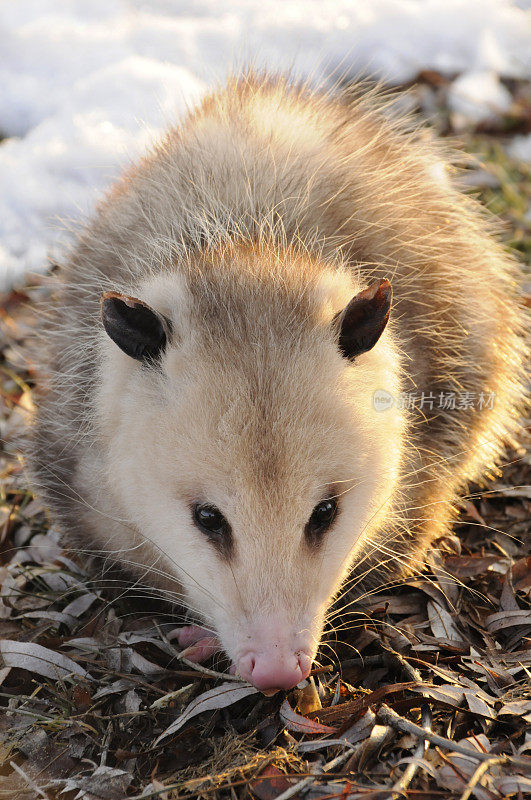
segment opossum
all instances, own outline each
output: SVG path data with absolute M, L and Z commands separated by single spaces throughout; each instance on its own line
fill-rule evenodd
M 423 565 L 429 545 L 449 531 L 457 493 L 473 482 L 495 474 L 506 444 L 514 442 L 525 391 L 523 321 L 516 294 L 517 267 L 499 243 L 478 203 L 455 189 L 451 154 L 432 135 L 396 115 L 376 92 L 355 87 L 346 92 L 320 90 L 284 77 L 249 73 L 234 77 L 209 96 L 113 186 L 58 271 L 58 288 L 49 310 L 40 356 L 47 376 L 40 385 L 29 457 L 31 473 L 69 544 L 109 557 L 164 596 L 180 599 L 194 623 L 179 630 L 180 644 L 195 644 L 195 657 L 208 654 L 214 637 L 239 675 L 266 693 L 291 688 L 309 675 L 329 608 L 342 587 L 379 586 Z

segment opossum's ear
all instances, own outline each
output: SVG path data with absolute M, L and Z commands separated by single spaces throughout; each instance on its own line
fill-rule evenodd
M 155 311 L 141 300 L 114 292 L 105 292 L 101 298 L 101 316 L 104 327 L 109 336 L 128 356 L 141 361 L 155 360 L 165 348 L 171 329 L 171 324 L 165 317 Z
M 388 321 L 392 296 L 392 288 L 388 280 L 384 279 L 373 283 L 354 297 L 342 312 L 338 313 L 334 319 L 339 329 L 338 345 L 342 353 L 346 358 L 351 359 L 371 349 L 379 339 Z

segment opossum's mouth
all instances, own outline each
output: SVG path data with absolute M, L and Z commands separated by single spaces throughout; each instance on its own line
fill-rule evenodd
M 224 650 L 218 638 L 209 631 L 198 625 L 189 625 L 175 630 L 169 634 L 168 639 L 177 639 L 179 646 L 183 648 L 181 652 L 180 657 L 195 663 L 201 663 L 209 658 L 213 655 Z
M 313 659 L 309 654 L 302 650 L 292 652 L 288 649 L 280 647 L 278 643 L 273 643 L 268 647 L 249 651 L 239 657 L 238 661 L 231 666 L 229 673 L 240 677 L 253 685 L 266 696 L 271 696 L 282 690 L 292 689 L 309 675 Z M 201 663 L 224 649 L 219 639 L 209 631 L 197 625 L 190 625 L 176 630 L 169 638 L 176 638 L 183 649 L 180 658 L 196 663 Z

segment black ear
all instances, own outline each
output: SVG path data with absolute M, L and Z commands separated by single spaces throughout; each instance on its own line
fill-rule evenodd
M 101 316 L 104 327 L 109 336 L 128 356 L 141 361 L 155 360 L 165 348 L 171 329 L 169 321 L 140 300 L 114 292 L 105 292 L 101 298 Z
M 373 283 L 354 297 L 342 312 L 334 318 L 339 329 L 338 345 L 342 353 L 346 358 L 351 359 L 371 349 L 379 339 L 388 321 L 392 296 L 392 288 L 388 280 L 384 279 Z

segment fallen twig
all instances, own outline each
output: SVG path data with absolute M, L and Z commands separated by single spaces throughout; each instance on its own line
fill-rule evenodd
M 402 717 L 387 706 L 383 704 L 377 712 L 376 716 L 382 722 L 403 732 L 425 739 L 446 750 L 464 755 L 474 760 L 483 762 L 492 760 L 492 754 L 474 750 L 458 743 L 427 730 L 416 724 Z M 505 763 L 522 770 L 527 770 L 531 772 L 531 758 L 504 755 L 500 757 L 500 763 Z
M 287 789 L 275 798 L 275 800 L 288 800 L 304 788 L 312 783 L 317 776 L 317 774 L 305 778 Z M 349 745 L 346 741 L 347 751 L 338 756 L 323 767 L 320 773 L 326 773 L 343 763 L 358 749 L 360 745 L 356 746 Z
M 400 778 L 394 784 L 391 791 L 391 797 L 403 797 L 407 789 L 410 785 L 419 768 L 419 764 L 413 762 L 408 765 Z M 429 705 L 425 703 L 422 709 L 422 729 L 428 732 L 431 732 L 432 717 Z M 420 740 L 412 755 L 416 759 L 423 758 L 429 746 L 429 740 L 426 738 Z
M 27 784 L 31 789 L 37 793 L 38 797 L 43 798 L 43 800 L 49 800 L 48 796 L 26 773 L 22 768 L 13 761 L 10 761 L 10 765 L 13 769 Z
M 459 800 L 469 800 L 474 788 L 483 776 L 494 764 L 503 763 L 504 761 L 504 757 L 496 756 L 488 759 L 479 764 L 475 771 L 468 782 Z
M 228 673 L 221 673 L 203 666 L 178 655 L 178 659 L 196 672 L 207 675 L 212 677 L 230 681 L 242 682 L 242 678 Z

